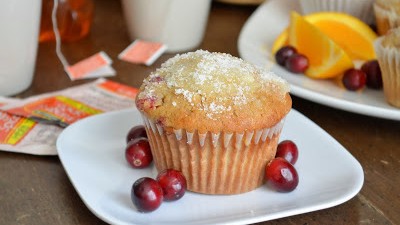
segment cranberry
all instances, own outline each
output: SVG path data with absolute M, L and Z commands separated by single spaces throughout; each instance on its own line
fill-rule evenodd
M 265 173 L 265 178 L 271 186 L 275 189 L 280 192 L 289 192 L 294 190 L 298 186 L 299 178 L 297 172 L 293 165 L 286 160 L 279 157 L 274 159 L 266 166 Z
M 345 71 L 342 81 L 347 90 L 355 91 L 360 89 L 364 87 L 366 83 L 366 74 L 361 70 L 356 69 L 352 68 Z
M 151 178 L 147 177 L 142 177 L 135 181 L 132 186 L 131 193 L 131 199 L 132 201 L 139 211 L 144 212 L 150 212 L 156 210 L 161 204 L 163 200 L 163 193 L 161 188 L 157 181 Z
M 125 157 L 128 162 L 132 167 L 137 168 L 142 168 L 146 167 L 152 162 L 153 158 L 148 140 L 148 139 L 140 137 L 132 140 L 128 143 L 125 149 Z
M 381 89 L 383 85 L 382 83 L 382 79 L 381 70 L 379 64 L 377 60 L 371 60 L 366 62 L 362 65 L 361 69 L 366 75 L 367 76 L 366 81 L 367 86 L 374 89 Z
M 127 135 L 126 140 L 127 143 L 132 140 L 137 138 L 142 137 L 147 138 L 147 134 L 145 129 L 143 125 L 138 125 L 133 127 L 129 130 L 129 131 Z
M 302 73 L 308 68 L 309 64 L 308 58 L 305 56 L 301 54 L 297 54 L 297 53 L 292 55 L 286 60 L 285 67 L 287 70 L 293 73 Z
M 294 165 L 296 162 L 298 158 L 298 149 L 296 145 L 293 141 L 289 140 L 285 140 L 281 142 L 280 142 L 277 147 L 276 157 L 280 157 L 285 159 L 290 163 Z
M 285 66 L 285 64 L 288 58 L 292 55 L 298 52 L 297 51 L 293 46 L 284 46 L 277 51 L 275 55 L 275 59 L 278 64 L 282 66 Z
M 159 173 L 157 177 L 157 180 L 161 187 L 163 191 L 164 195 L 164 200 L 168 201 L 172 201 L 180 199 L 185 193 L 187 186 L 186 178 L 185 178 L 181 172 L 173 169 L 168 169 Z

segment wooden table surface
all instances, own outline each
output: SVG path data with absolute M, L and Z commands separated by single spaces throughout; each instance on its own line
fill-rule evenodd
M 327 209 L 261 223 L 259 224 L 400 224 L 400 122 L 376 118 L 350 113 L 321 105 L 293 96 L 293 107 L 315 122 L 342 144 L 361 164 L 364 170 L 365 180 L 360 193 L 350 200 L 340 205 Z M 21 224 L 37 225 L 48 224 L 56 225 L 81 224 L 105 224 L 85 206 L 72 185 L 57 156 L 38 156 L 0 151 L 0 225 Z M 166 53 L 150 67 L 127 63 L 117 59 L 117 55 L 130 43 L 121 11 L 120 0 L 97 0 L 93 27 L 90 36 L 80 41 L 63 45 L 63 51 L 71 64 L 102 50 L 114 59 L 113 66 L 119 75 L 109 79 L 136 87 L 140 85 L 144 77 L 172 55 Z M 226 52 L 238 56 L 237 42 L 242 26 L 256 8 L 255 6 L 237 6 L 214 2 L 204 40 L 200 48 L 212 51 Z M 35 76 L 32 86 L 17 97 L 25 97 L 57 90 L 87 82 L 89 80 L 72 82 L 65 74 L 54 52 L 54 43 L 44 43 L 39 45 Z

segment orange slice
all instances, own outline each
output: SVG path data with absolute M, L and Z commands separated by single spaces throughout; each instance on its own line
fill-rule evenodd
M 295 12 L 292 12 L 290 24 L 288 30 L 288 43 L 296 48 L 298 52 L 308 57 L 309 61 L 309 67 L 305 72 L 306 75 L 312 78 L 323 79 L 336 77 L 348 69 L 353 67 L 352 59 L 346 54 L 346 52 L 331 39 L 320 30 L 309 22 L 305 20 L 302 16 Z
M 346 52 L 352 59 L 367 60 L 376 58 L 375 52 L 373 46 L 373 41 L 377 38 L 377 34 L 366 24 L 357 18 L 344 13 L 334 12 L 320 12 L 307 15 L 302 17 L 315 26 L 328 36 L 346 51 Z M 287 28 L 275 39 L 272 49 L 273 54 L 274 53 L 287 43 Z

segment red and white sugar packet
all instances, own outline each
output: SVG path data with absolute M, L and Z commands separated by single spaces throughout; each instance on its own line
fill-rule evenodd
M 137 64 L 143 64 L 149 66 L 151 65 L 166 51 L 167 47 L 166 45 L 158 42 L 151 42 L 137 39 L 118 55 L 118 59 Z
M 0 111 L 0 150 L 11 152 L 24 153 L 38 155 L 57 155 L 56 146 L 56 142 L 58 135 L 62 132 L 62 128 L 58 126 L 41 124 L 26 118 Z
M 55 151 L 54 147 L 48 147 L 51 146 L 55 146 L 55 142 L 59 133 L 61 133 L 62 127 L 40 124 L 35 122 L 24 117 L 18 116 L 0 110 L 0 150 L 14 152 L 43 155 L 55 155 Z M 0 106 L 4 106 L 8 104 L 15 104 L 23 100 L 20 99 L 0 97 Z
M 73 65 L 69 66 L 69 65 L 65 67 L 65 71 L 66 71 L 71 80 L 85 79 L 103 77 L 111 76 L 115 76 L 116 72 L 111 66 L 112 62 L 111 58 L 104 52 L 102 50 L 101 52 L 80 61 Z
M 60 121 L 66 124 L 71 124 L 83 118 L 105 112 L 134 107 L 134 100 L 138 90 L 135 88 L 101 78 L 93 82 L 73 87 L 60 91 L 34 96 L 24 99 L 4 99 L 0 98 L 0 150 L 13 152 L 26 153 L 38 155 L 56 155 L 56 139 L 63 129 L 59 126 L 40 123 L 36 120 L 28 119 L 33 117 Z

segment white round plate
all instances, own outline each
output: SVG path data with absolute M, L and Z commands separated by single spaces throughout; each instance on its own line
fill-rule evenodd
M 288 0 L 269 0 L 257 8 L 257 9 L 245 24 L 239 36 L 238 45 L 239 53 L 242 58 L 259 66 L 267 67 L 288 81 L 291 85 L 291 93 L 299 97 L 325 105 L 347 111 L 360 114 L 387 119 L 400 120 L 400 109 L 391 106 L 384 100 L 383 90 L 373 90 L 367 88 L 360 92 L 354 92 L 345 90 L 332 81 L 328 80 L 314 80 L 302 75 L 298 75 L 291 73 L 273 62 L 271 52 L 273 42 L 278 35 L 288 26 L 290 14 L 290 11 L 300 11 L 298 1 Z

